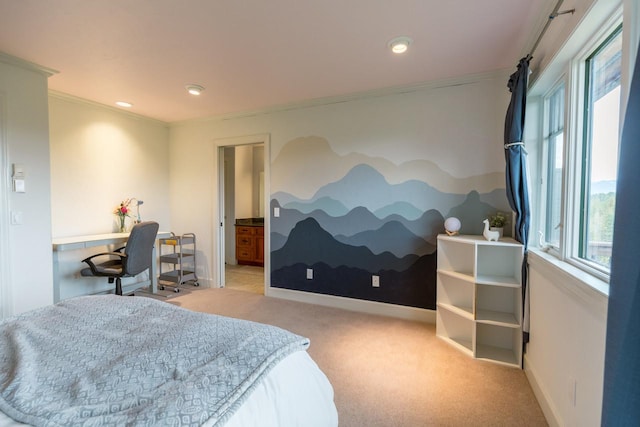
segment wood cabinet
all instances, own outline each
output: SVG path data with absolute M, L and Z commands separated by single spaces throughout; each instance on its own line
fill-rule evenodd
M 523 257 L 523 246 L 513 239 L 503 239 L 497 242 L 489 242 L 481 236 L 438 236 L 437 271 L 437 304 L 436 335 L 473 357 L 520 368 L 522 352 L 522 314 L 521 269 Z
M 238 264 L 263 266 L 264 262 L 264 226 L 254 226 L 236 225 L 236 257 Z

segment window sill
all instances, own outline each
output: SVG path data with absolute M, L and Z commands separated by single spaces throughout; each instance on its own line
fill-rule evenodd
M 609 291 L 609 284 L 598 278 L 574 266 L 538 249 L 530 249 L 528 259 L 530 267 L 535 269 L 543 275 L 558 288 L 564 292 L 588 305 L 606 315 Z

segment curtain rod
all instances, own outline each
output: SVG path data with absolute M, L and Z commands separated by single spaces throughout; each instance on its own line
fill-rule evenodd
M 559 11 L 559 9 L 564 1 L 565 0 L 558 0 L 557 4 L 550 15 L 549 15 L 546 23 L 529 54 L 527 55 L 526 59 L 529 60 L 533 57 L 533 54 L 538 46 L 542 38 L 546 32 L 548 28 L 551 23 L 557 16 L 571 13 L 572 15 L 575 11 L 575 8 L 569 10 Z

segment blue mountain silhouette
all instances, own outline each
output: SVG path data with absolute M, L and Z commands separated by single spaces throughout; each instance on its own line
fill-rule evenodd
M 315 210 L 321 210 L 331 216 L 337 217 L 346 215 L 350 210 L 340 202 L 329 197 L 323 197 L 308 203 L 301 201 L 291 201 L 283 206 L 289 209 L 295 209 L 303 213 L 309 213 Z
M 313 204 L 317 200 L 327 198 L 339 202 L 350 210 L 358 206 L 365 207 L 372 212 L 384 209 L 390 210 L 394 207 L 400 209 L 394 213 L 403 214 L 408 203 L 420 211 L 435 209 L 443 212 L 463 202 L 465 198 L 464 194 L 443 193 L 426 183 L 418 180 L 410 180 L 397 184 L 389 184 L 383 175 L 371 166 L 365 164 L 361 164 L 354 167 L 341 179 L 323 186 L 309 200 L 303 200 L 285 192 L 273 193 L 272 198 L 279 200 L 282 205 L 288 207 L 293 203 L 300 203 L 296 206 Z M 306 207 L 303 211 L 310 211 Z
M 436 246 L 429 243 L 422 238 L 417 236 L 410 231 L 400 221 L 390 221 L 385 223 L 377 230 L 364 231 L 351 236 L 338 235 L 334 238 L 340 242 L 353 246 L 364 246 L 370 249 L 374 253 L 380 253 L 388 251 L 399 257 L 410 254 L 423 255 L 435 252 Z
M 405 271 L 420 258 L 416 255 L 409 255 L 399 258 L 389 252 L 385 252 L 376 255 L 369 249 L 363 246 L 353 246 L 339 242 L 320 226 L 314 218 L 306 218 L 298 223 L 291 232 L 284 247 L 272 252 L 271 259 L 272 271 L 300 263 L 307 265 L 323 262 L 332 268 L 346 266 L 368 271 L 374 273 L 382 270 Z
M 344 216 L 340 217 L 331 217 L 319 209 L 308 214 L 304 214 L 294 209 L 281 208 L 279 217 L 271 218 L 271 232 L 284 236 L 288 236 L 292 229 L 300 222 L 308 218 L 314 218 L 322 228 L 334 236 L 352 236 L 366 231 L 379 230 L 385 223 L 394 221 L 399 223 L 413 235 L 406 246 L 411 246 L 410 242 L 416 235 L 435 246 L 437 234 L 444 232 L 442 215 L 437 210 L 430 210 L 422 214 L 418 219 L 411 221 L 399 215 L 392 215 L 383 219 L 379 218 L 364 207 L 357 207 Z M 271 209 L 280 206 L 277 200 L 272 200 Z M 271 247 L 272 251 L 282 247 L 274 245 L 272 238 Z M 378 245 L 375 250 L 382 250 L 384 245 Z

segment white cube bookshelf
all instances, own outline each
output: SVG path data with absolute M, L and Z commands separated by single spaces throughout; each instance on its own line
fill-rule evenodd
M 488 360 L 510 366 L 520 367 L 522 354 L 522 310 L 521 271 L 523 256 L 523 246 L 512 239 L 502 239 L 497 242 L 489 242 L 482 236 L 452 236 L 438 235 L 437 309 L 436 332 L 438 336 L 462 351 L 476 358 Z

